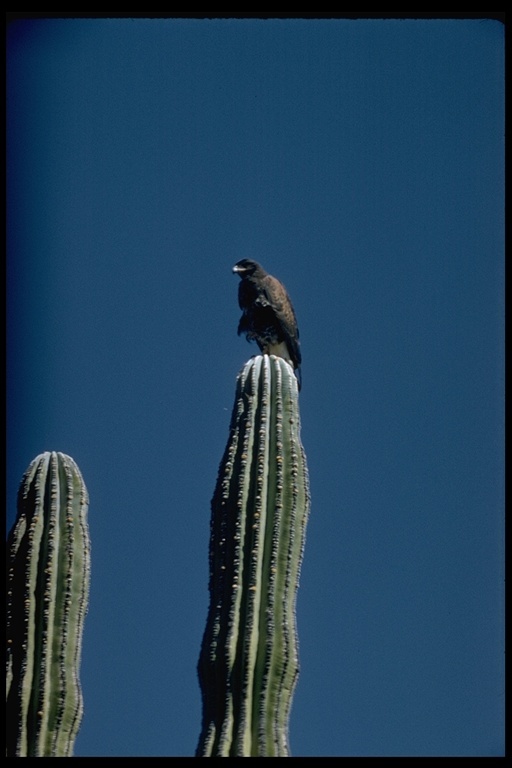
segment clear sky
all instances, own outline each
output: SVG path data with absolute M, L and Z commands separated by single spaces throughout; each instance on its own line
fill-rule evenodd
M 32 458 L 48 449 L 70 454 L 81 468 L 91 498 L 92 579 L 81 674 L 86 709 L 76 748 L 77 756 L 193 756 L 200 728 L 201 704 L 196 667 L 207 612 L 209 505 L 226 440 L 237 372 L 257 349 L 238 336 L 237 282 L 230 268 L 243 256 L 256 259 L 286 284 L 297 311 L 303 352 L 302 437 L 309 464 L 312 503 L 298 603 L 301 672 L 292 708 L 290 742 L 295 756 L 501 756 L 504 743 L 504 26 L 496 20 L 100 19 L 19 20 L 7 28 L 8 207 L 8 525 L 14 520 L 16 487 Z

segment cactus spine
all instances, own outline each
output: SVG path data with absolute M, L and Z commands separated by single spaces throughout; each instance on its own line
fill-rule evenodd
M 210 605 L 198 666 L 203 702 L 203 724 L 197 751 L 197 756 L 289 756 L 288 725 L 291 703 L 299 669 L 295 606 L 310 500 L 306 459 L 301 442 L 297 382 L 291 366 L 281 357 L 259 355 L 249 361 L 239 374 L 228 442 L 221 464 L 212 503 L 210 547 Z
M 88 494 L 80 472 L 73 459 L 61 453 L 47 451 L 34 459 L 23 476 L 18 495 L 18 513 L 7 543 L 7 592 L 7 756 L 35 757 L 42 756 L 71 757 L 82 714 L 82 695 L 78 676 L 81 651 L 83 625 L 88 603 L 90 556 L 90 544 L 87 520 Z

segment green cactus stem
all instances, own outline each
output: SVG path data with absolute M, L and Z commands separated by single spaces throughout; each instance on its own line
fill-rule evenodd
M 7 756 L 30 757 L 71 757 L 82 714 L 82 697 L 79 675 L 83 625 L 88 603 L 90 559 L 90 544 L 87 520 L 88 494 L 80 472 L 72 458 L 58 452 L 46 452 L 34 459 L 23 476 L 18 495 L 18 514 L 7 541 L 7 659 L 6 726 Z
M 306 457 L 301 443 L 297 380 L 290 365 L 281 357 L 261 355 L 251 358 L 239 374 L 228 442 L 220 467 L 212 504 L 210 547 L 210 605 L 198 666 L 203 702 L 203 723 L 196 756 L 289 756 L 288 736 L 290 708 L 299 670 L 296 619 L 296 599 L 310 500 Z

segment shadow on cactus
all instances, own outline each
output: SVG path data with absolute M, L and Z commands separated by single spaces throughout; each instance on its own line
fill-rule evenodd
M 88 604 L 90 559 L 90 543 L 87 520 L 88 494 L 79 469 L 73 459 L 63 453 L 46 452 L 34 459 L 23 476 L 18 495 L 18 514 L 7 541 L 7 636 L 6 755 L 14 757 L 71 757 L 82 716 L 82 696 L 79 678 L 83 625 Z
M 265 354 L 251 358 L 239 374 L 228 442 L 221 462 L 212 504 L 209 556 L 210 568 L 210 605 L 199 659 L 198 670 L 203 702 L 203 723 L 196 756 L 289 756 L 288 736 L 290 709 L 299 670 L 295 606 L 310 500 L 306 457 L 301 443 L 297 380 L 291 366 L 282 358 Z

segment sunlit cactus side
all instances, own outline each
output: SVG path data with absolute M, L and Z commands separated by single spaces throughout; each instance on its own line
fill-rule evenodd
M 90 543 L 87 519 L 88 495 L 81 473 L 73 459 L 63 453 L 45 452 L 34 459 L 24 475 L 18 493 L 18 514 L 7 541 L 7 631 L 6 754 L 13 757 L 70 757 L 72 753 L 83 710 L 79 673 L 83 626 L 88 604 L 90 561 Z
M 239 374 L 228 442 L 221 462 L 212 504 L 209 558 L 210 566 L 210 604 L 198 666 L 203 703 L 203 723 L 196 756 L 289 756 L 288 738 L 290 709 L 299 670 L 296 618 L 296 600 L 310 501 L 308 476 L 305 453 L 301 444 L 297 381 L 290 365 L 280 357 L 260 355 L 249 360 Z

